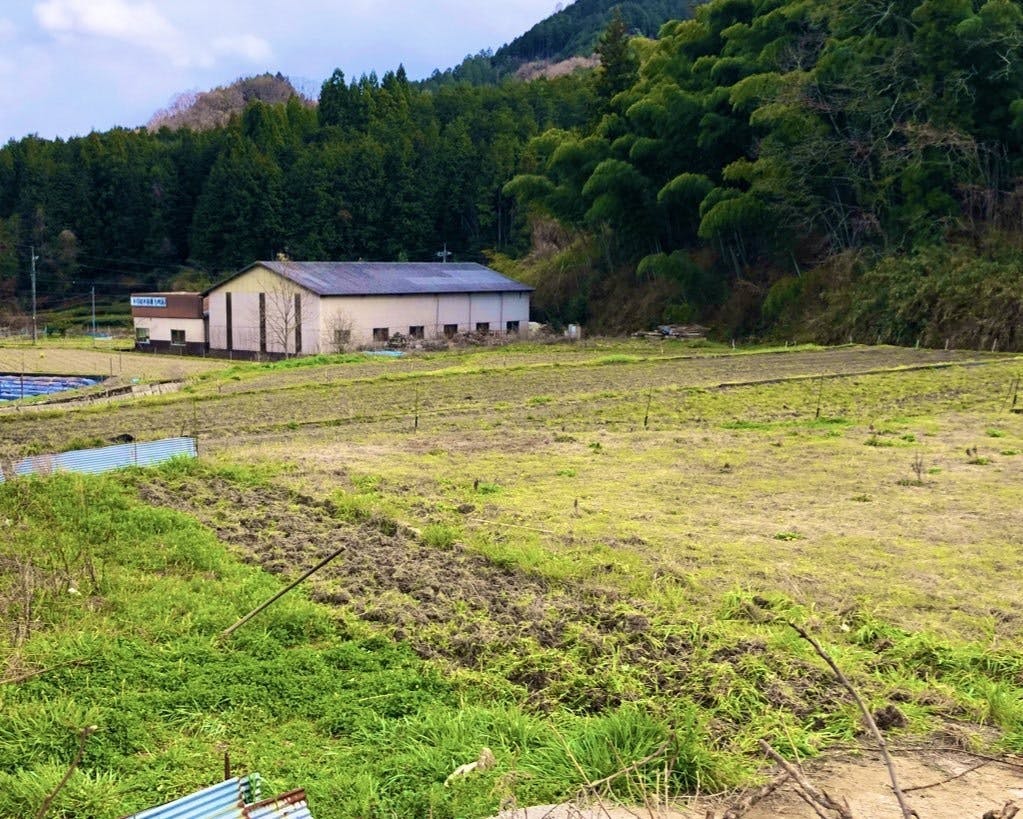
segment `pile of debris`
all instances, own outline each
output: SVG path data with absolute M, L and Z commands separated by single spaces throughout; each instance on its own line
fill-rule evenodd
M 635 338 L 650 338 L 659 339 L 666 338 L 689 339 L 704 339 L 709 331 L 709 328 L 696 324 L 681 325 L 673 324 L 671 325 L 659 325 L 654 331 L 640 331 L 632 334 Z

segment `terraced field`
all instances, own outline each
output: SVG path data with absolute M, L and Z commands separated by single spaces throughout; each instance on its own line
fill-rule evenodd
M 382 361 L 348 358 L 258 366 L 232 365 L 190 378 L 178 394 L 101 405 L 0 415 L 0 430 L 8 454 L 57 448 L 70 439 L 148 438 L 196 432 L 202 461 L 120 476 L 116 482 L 147 509 L 183 512 L 240 561 L 286 580 L 334 551 L 338 560 L 307 583 L 306 592 L 348 635 L 361 630 L 408 650 L 457 693 L 437 700 L 415 688 L 349 697 L 340 689 L 315 705 L 274 705 L 298 742 L 300 763 L 277 758 L 255 739 L 247 763 L 308 776 L 342 753 L 348 764 L 311 785 L 318 816 L 381 815 L 481 816 L 508 805 L 567 798 L 588 782 L 604 782 L 594 793 L 659 805 L 696 791 L 751 783 L 764 765 L 757 743 L 766 738 L 794 758 L 862 744 L 863 724 L 846 690 L 787 622 L 799 622 L 819 637 L 885 723 L 895 746 L 949 745 L 996 754 L 1023 751 L 1023 620 L 1015 603 L 1021 562 L 1020 487 L 1023 483 L 1023 418 L 1018 390 L 1023 361 L 1013 356 L 859 347 L 752 352 L 631 343 L 567 347 L 528 347 Z M 208 753 L 253 706 L 244 686 L 188 740 L 194 752 Z M 272 636 L 295 651 L 309 629 L 285 618 L 239 642 L 235 650 L 255 651 Z M 453 788 L 444 778 L 484 746 L 494 750 L 496 768 Z M 177 745 L 115 764 L 118 771 L 166 764 Z M 177 557 L 161 571 L 184 572 L 195 592 L 224 573 L 186 570 Z M 171 534 L 146 542 L 158 567 L 162 548 L 182 554 Z M 988 779 L 991 806 L 1010 796 L 1007 781 Z M 214 629 L 184 619 L 182 639 Z M 89 683 L 69 670 L 64 686 Z M 105 523 L 83 529 L 102 541 Z

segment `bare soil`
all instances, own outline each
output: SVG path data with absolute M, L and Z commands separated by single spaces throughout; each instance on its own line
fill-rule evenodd
M 185 511 L 212 528 L 221 540 L 235 548 L 244 559 L 274 573 L 294 575 L 341 547 L 344 555 L 310 582 L 310 595 L 314 600 L 341 607 L 388 630 L 395 639 L 408 641 L 420 656 L 468 669 L 492 668 L 505 657 L 501 671 L 508 680 L 528 692 L 528 703 L 541 712 L 560 704 L 579 712 L 597 713 L 641 692 L 667 697 L 698 692 L 703 684 L 688 673 L 693 651 L 704 651 L 673 625 L 654 626 L 646 604 L 598 583 L 559 583 L 513 568 L 502 566 L 457 544 L 437 549 L 423 544 L 414 531 L 382 518 L 348 523 L 330 500 L 313 498 L 279 485 L 244 487 L 213 475 L 174 488 L 152 473 L 138 487 L 144 502 Z M 805 715 L 823 708 L 839 707 L 845 698 L 820 667 L 790 659 L 773 669 L 783 682 L 774 690 L 775 704 Z M 635 682 L 643 691 L 622 691 L 597 671 L 580 680 L 577 667 L 559 662 L 567 652 L 595 670 L 618 662 L 636 667 Z M 762 653 L 763 647 L 751 643 L 714 657 L 715 661 L 740 663 L 747 652 Z M 703 694 L 710 702 L 717 694 L 708 688 Z
M 895 761 L 901 787 L 911 808 L 917 811 L 921 819 L 980 819 L 988 810 L 997 812 L 1009 801 L 1023 806 L 1023 760 L 1013 759 L 997 762 L 952 749 L 896 751 Z M 835 755 L 816 760 L 804 766 L 808 778 L 817 787 L 838 800 L 845 799 L 856 819 L 902 819 L 884 764 L 877 753 L 865 752 L 856 756 Z M 624 807 L 583 800 L 575 804 L 535 806 L 504 811 L 496 819 L 706 819 L 722 817 L 741 797 L 737 795 L 728 797 L 695 798 L 687 803 L 668 807 L 660 806 Z M 820 815 L 797 795 L 791 784 L 786 784 L 742 814 L 743 819 L 813 819 Z

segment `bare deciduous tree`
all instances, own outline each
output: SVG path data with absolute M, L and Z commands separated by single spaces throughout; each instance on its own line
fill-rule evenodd
M 336 354 L 347 352 L 352 347 L 352 332 L 353 322 L 350 316 L 344 312 L 337 312 L 327 322 L 324 330 L 325 334 L 323 349 L 327 349 Z
M 287 357 L 301 352 L 300 336 L 302 319 L 301 289 L 286 279 L 277 279 L 267 290 L 264 295 L 262 326 L 265 338 L 261 340 L 269 352 L 280 353 Z

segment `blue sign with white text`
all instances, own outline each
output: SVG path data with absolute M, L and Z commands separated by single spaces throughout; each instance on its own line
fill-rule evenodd
M 167 305 L 166 297 L 132 296 L 131 299 L 131 307 L 165 308 Z

